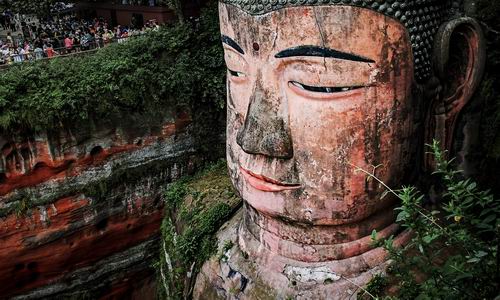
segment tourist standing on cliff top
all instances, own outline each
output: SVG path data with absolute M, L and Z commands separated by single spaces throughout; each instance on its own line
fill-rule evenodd
M 71 36 L 66 36 L 65 40 L 64 41 L 65 46 L 66 50 L 68 53 L 72 52 L 73 48 L 73 44 L 74 42 L 72 38 L 69 37 Z

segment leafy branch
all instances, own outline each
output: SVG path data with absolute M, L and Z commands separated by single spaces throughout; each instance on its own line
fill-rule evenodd
M 494 298 L 500 291 L 500 262 L 498 255 L 500 244 L 500 202 L 488 191 L 482 191 L 472 179 L 463 179 L 461 172 L 452 168 L 452 160 L 446 160 L 438 142 L 434 141 L 431 145 L 427 145 L 436 163 L 436 170 L 432 175 L 437 186 L 442 185 L 441 201 L 439 209 L 429 211 L 423 204 L 424 197 L 415 187 L 405 187 L 399 190 L 393 190 L 375 176 L 374 172 L 366 171 L 359 167 L 354 168 L 356 172 L 362 172 L 377 181 L 392 194 L 401 200 L 401 206 L 397 208 L 397 222 L 412 231 L 412 239 L 407 245 L 398 248 L 393 245 L 394 237 L 378 240 L 376 230 L 371 234 L 374 243 L 385 248 L 394 262 L 389 269 L 390 276 L 396 278 L 398 290 L 397 299 L 485 299 Z M 371 291 L 368 295 L 373 299 L 379 299 L 379 293 Z M 396 299 L 388 296 L 384 299 Z

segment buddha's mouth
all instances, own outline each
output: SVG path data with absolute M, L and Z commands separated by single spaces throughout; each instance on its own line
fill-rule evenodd
M 241 167 L 240 166 L 240 170 L 247 182 L 254 188 L 261 191 L 270 192 L 278 192 L 288 190 L 293 190 L 298 189 L 302 186 L 299 184 L 294 184 L 284 183 L 267 177 L 263 175 L 257 174 L 254 173 Z

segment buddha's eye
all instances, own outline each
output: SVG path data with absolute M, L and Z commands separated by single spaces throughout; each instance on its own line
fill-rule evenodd
M 231 76 L 236 77 L 244 77 L 245 75 L 245 74 L 240 72 L 234 71 L 230 69 L 228 69 L 228 73 L 229 72 Z
M 336 93 L 345 92 L 357 89 L 363 88 L 363 86 L 358 86 L 338 87 L 331 87 L 315 86 L 311 86 L 307 85 L 294 81 L 290 81 L 290 85 L 291 84 L 300 89 L 311 92 L 320 93 Z

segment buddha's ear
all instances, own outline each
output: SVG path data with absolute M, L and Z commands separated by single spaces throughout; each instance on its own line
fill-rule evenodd
M 451 149 L 456 121 L 462 109 L 469 101 L 478 87 L 484 72 L 486 54 L 484 37 L 480 26 L 474 19 L 467 17 L 457 18 L 442 25 L 436 35 L 434 49 L 434 64 L 435 72 L 441 84 L 440 94 L 437 98 L 439 99 L 434 111 L 436 123 L 442 124 L 435 124 L 435 130 L 434 137 L 441 142 L 446 149 Z

